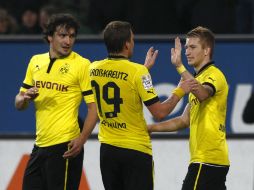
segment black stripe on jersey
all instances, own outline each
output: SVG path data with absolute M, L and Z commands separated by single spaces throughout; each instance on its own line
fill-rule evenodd
M 53 64 L 56 60 L 56 58 L 50 58 L 50 62 L 47 70 L 47 73 L 49 73 L 53 65 Z
M 33 86 L 23 83 L 22 87 L 26 89 L 29 89 L 33 87 Z
M 201 85 L 206 85 L 210 86 L 213 90 L 213 92 L 212 96 L 216 93 L 216 89 L 214 85 L 208 82 L 205 82 Z
M 126 56 L 118 55 L 114 55 L 110 54 L 109 56 L 108 54 L 108 59 L 129 59 L 125 57 Z
M 149 100 L 145 101 L 144 102 L 145 105 L 148 106 L 149 106 L 159 101 L 159 97 L 157 96 Z
M 209 66 L 214 65 L 214 61 L 211 61 L 209 62 L 202 67 L 198 72 L 199 73 L 194 73 L 194 77 L 198 77 L 196 76 L 198 75 L 204 70 L 209 67 Z
M 87 90 L 89 91 L 84 91 L 83 90 L 82 95 L 85 96 L 93 94 L 92 90 Z

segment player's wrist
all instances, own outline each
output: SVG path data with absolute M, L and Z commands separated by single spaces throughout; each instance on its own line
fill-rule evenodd
M 180 87 L 175 88 L 172 92 L 172 93 L 178 97 L 180 99 L 185 95 L 185 91 Z
M 27 108 L 29 103 L 28 100 L 25 99 L 24 95 L 17 95 L 15 101 L 15 106 L 18 110 L 22 110 Z
M 182 73 L 186 71 L 186 69 L 184 65 L 182 64 L 181 64 L 177 66 L 176 67 L 177 72 L 181 75 Z

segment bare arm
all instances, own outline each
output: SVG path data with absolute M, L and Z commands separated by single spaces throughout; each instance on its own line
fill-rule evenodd
M 157 120 L 161 120 L 162 119 L 172 112 L 174 108 L 175 108 L 177 104 L 184 95 L 190 92 L 190 89 L 194 88 L 195 84 L 196 86 L 196 81 L 194 80 L 183 80 L 185 81 L 180 81 L 177 88 L 180 92 L 180 94 L 174 91 L 170 97 L 163 102 L 157 102 L 147 107 L 150 112 Z
M 83 129 L 79 137 L 71 141 L 68 146 L 70 147 L 70 149 L 64 153 L 63 157 L 65 158 L 69 158 L 77 156 L 80 152 L 82 150 L 83 146 L 92 132 L 95 126 L 98 119 L 96 107 L 96 104 L 94 103 L 89 103 L 88 105 L 87 103 L 88 110 L 87 114 L 83 127 Z
M 177 96 L 173 94 L 172 95 L 172 96 L 168 98 L 168 99 L 161 103 L 162 102 L 157 102 L 147 107 L 151 114 L 159 121 L 172 112 L 175 107 L 180 100 L 181 99 Z
M 35 87 L 33 87 L 29 89 L 25 92 L 20 92 L 16 95 L 15 100 L 15 106 L 17 110 L 23 110 L 27 108 L 29 104 L 29 100 L 30 101 L 34 99 L 39 95 L 38 93 L 38 89 Z
M 181 78 L 182 76 L 183 80 L 195 80 L 196 82 L 196 83 L 192 88 L 190 91 L 192 93 L 197 97 L 200 102 L 201 102 L 207 99 L 213 95 L 214 93 L 213 87 L 212 89 L 209 85 L 203 85 L 193 77 L 194 76 L 190 74 L 189 71 L 186 70 L 185 72 L 181 73 Z
M 182 79 L 178 85 L 178 87 L 173 93 L 168 99 L 161 103 L 162 102 L 157 102 L 147 107 L 150 112 L 157 120 L 161 120 L 162 119 L 166 116 L 171 113 L 177 104 L 184 95 L 190 92 L 191 89 L 194 88 L 194 85 L 197 85 L 195 79 L 194 81 L 192 76 L 192 80 L 187 80 L 189 79 L 183 80 Z M 147 53 L 144 65 L 149 69 L 154 65 L 158 54 L 158 50 L 154 50 L 153 46 L 152 48 L 151 46 L 147 52 Z M 175 91 L 176 93 L 175 95 L 174 93 Z
M 189 127 L 190 119 L 189 117 L 190 113 L 189 114 L 190 110 L 189 104 L 187 104 L 184 111 L 181 116 L 170 119 L 166 121 L 161 122 L 148 125 L 148 131 L 151 132 L 171 132 L 176 131 Z

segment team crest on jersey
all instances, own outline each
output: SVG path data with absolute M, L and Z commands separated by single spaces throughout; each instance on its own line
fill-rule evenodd
M 59 71 L 61 74 L 65 74 L 69 72 L 70 66 L 68 63 L 65 63 L 59 70 Z
M 149 74 L 147 75 L 143 75 L 142 78 L 142 82 L 145 90 L 146 89 L 147 90 L 153 88 L 152 80 L 150 75 Z

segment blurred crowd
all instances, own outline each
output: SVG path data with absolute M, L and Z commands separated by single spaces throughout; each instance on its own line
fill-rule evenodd
M 0 0 L 0 34 L 41 34 L 49 17 L 53 14 L 61 12 L 72 13 L 80 22 L 80 34 L 99 34 L 108 22 L 114 20 L 125 20 L 131 22 L 136 34 L 168 34 L 185 33 L 194 27 L 201 25 L 210 28 L 217 34 L 222 34 L 229 33 L 234 34 L 238 33 L 245 34 L 254 33 L 254 0 L 159 0 L 155 1 L 151 0 Z
M 52 14 L 61 13 L 70 13 L 77 17 L 80 22 L 80 33 L 93 33 L 90 28 L 86 26 L 86 22 L 87 14 L 88 13 L 87 9 L 89 5 L 89 0 L 70 0 L 72 1 L 64 0 L 0 0 L 0 34 L 29 34 L 27 35 L 36 34 L 42 34 L 48 19 Z

